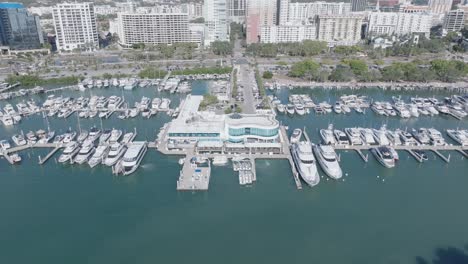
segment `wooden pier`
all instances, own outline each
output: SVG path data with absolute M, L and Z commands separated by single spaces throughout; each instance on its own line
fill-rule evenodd
M 365 155 L 363 154 L 361 149 L 355 149 L 355 150 L 363 160 L 363 161 L 367 163 L 368 161 L 368 154 Z
M 41 158 L 39 155 L 39 164 L 42 165 L 46 162 L 61 148 L 60 146 L 56 146 L 53 150 L 48 153 L 45 158 Z
M 416 154 L 413 150 L 409 149 L 407 149 L 407 152 L 415 158 L 418 162 L 422 163 L 423 161 L 422 157 L 417 155 Z

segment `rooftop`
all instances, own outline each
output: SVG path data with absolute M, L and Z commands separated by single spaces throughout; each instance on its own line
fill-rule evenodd
M 0 9 L 11 9 L 24 8 L 24 7 L 21 3 L 7 2 L 4 2 L 0 3 Z

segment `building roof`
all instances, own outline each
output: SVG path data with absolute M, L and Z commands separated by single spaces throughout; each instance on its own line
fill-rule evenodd
M 279 126 L 279 122 L 277 121 L 273 115 L 246 114 L 232 114 L 226 116 L 226 121 L 229 126 L 256 127 L 275 127 Z
M 0 3 L 0 9 L 11 9 L 24 8 L 24 6 L 20 3 L 7 2 L 4 2 Z

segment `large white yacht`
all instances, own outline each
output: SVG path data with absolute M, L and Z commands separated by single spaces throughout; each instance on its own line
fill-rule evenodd
M 420 128 L 419 130 L 413 129 L 412 131 L 412 135 L 420 142 L 418 143 L 424 144 L 428 144 L 430 143 L 430 139 L 428 131 L 426 128 Z
M 336 144 L 336 140 L 334 136 L 333 130 L 333 126 L 330 124 L 327 129 L 320 129 L 320 135 L 322 139 L 323 144 L 328 144 L 326 145 L 332 144 Z
M 447 144 L 441 132 L 434 128 L 430 128 L 427 130 L 430 138 L 430 143 L 435 146 L 444 146 Z
M 365 144 L 370 145 L 375 145 L 376 143 L 375 139 L 374 139 L 372 130 L 368 128 L 364 128 L 360 130 L 361 136 L 362 139 Z
M 340 179 L 342 176 L 342 171 L 340 167 L 338 162 L 337 157 L 335 150 L 331 146 L 327 145 L 317 145 L 313 147 L 314 153 L 321 167 L 326 174 L 330 177 L 334 179 Z
M 105 160 L 104 159 L 104 164 L 108 166 L 112 166 L 116 164 L 125 152 L 126 151 L 126 147 L 125 146 L 118 143 L 115 143 L 111 145 L 109 152 Z
M 131 174 L 136 171 L 139 166 L 147 151 L 147 143 L 145 142 L 134 142 L 128 149 L 124 155 L 121 164 L 122 173 L 123 175 L 127 175 Z
M 341 130 L 335 129 L 334 131 L 334 135 L 336 139 L 336 142 L 341 145 L 348 145 L 350 143 L 347 135 L 342 131 Z
M 92 156 L 88 161 L 88 165 L 92 168 L 99 164 L 103 162 L 109 151 L 109 148 L 111 148 L 107 145 L 101 145 L 97 147 L 96 150 Z
M 451 138 L 461 145 L 464 146 L 468 146 L 468 130 L 457 130 L 449 129 L 448 128 L 447 133 L 449 136 Z
M 112 144 L 116 143 L 121 137 L 123 133 L 122 130 L 115 129 L 114 128 L 111 132 L 109 140 L 109 143 Z
M 390 147 L 385 146 L 381 146 L 381 147 L 372 148 L 371 151 L 379 162 L 384 166 L 388 168 L 393 168 L 395 165 L 395 158 L 392 153 L 393 152 L 390 148 Z
M 315 160 L 314 156 L 312 152 L 312 147 L 310 142 L 305 141 L 301 141 L 292 145 L 291 149 L 292 157 L 299 174 L 307 184 L 313 187 L 319 183 L 320 179 L 317 169 Z
M 386 126 L 384 125 L 379 129 L 372 129 L 373 135 L 375 139 L 379 145 L 390 145 L 390 142 L 386 134 L 387 133 Z
M 78 153 L 74 159 L 74 162 L 78 164 L 82 164 L 88 161 L 89 157 L 95 152 L 95 148 L 93 144 L 89 142 L 87 144 L 83 144 L 83 145 Z
M 60 156 L 57 162 L 64 163 L 68 161 L 71 161 L 75 155 L 79 152 L 80 148 L 78 143 L 74 141 L 72 141 L 68 143 Z
M 358 128 L 345 128 L 345 132 L 347 135 L 350 141 L 351 145 L 362 145 L 363 143 L 363 142 L 360 136 L 360 129 Z

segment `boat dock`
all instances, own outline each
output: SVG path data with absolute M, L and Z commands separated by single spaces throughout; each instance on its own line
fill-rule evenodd
M 60 146 L 56 146 L 53 150 L 48 153 L 45 158 L 41 158 L 39 155 L 39 164 L 41 165 L 48 161 L 61 147 Z
M 287 134 L 286 130 L 284 126 L 280 126 L 280 131 L 281 141 L 283 145 L 283 148 L 288 149 L 288 151 L 285 151 L 286 157 L 289 161 L 292 172 L 293 178 L 297 189 L 301 190 L 302 188 L 302 184 L 299 177 L 299 173 L 298 173 L 291 155 L 291 153 L 289 150 L 290 143 Z
M 190 153 L 189 152 L 185 158 L 184 163 L 177 182 L 177 191 L 207 191 L 209 187 L 209 183 L 211 174 L 211 163 L 209 159 L 206 160 L 206 166 L 198 166 L 196 161 L 201 157 L 194 154 L 193 148 Z

